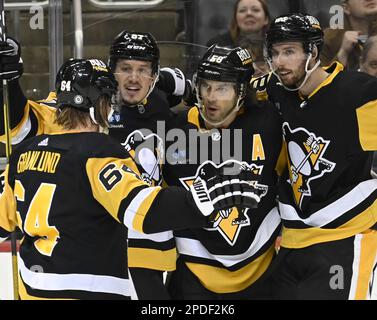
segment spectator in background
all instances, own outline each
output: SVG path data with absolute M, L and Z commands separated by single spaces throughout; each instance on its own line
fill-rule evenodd
M 343 0 L 342 3 L 344 10 L 344 29 L 333 29 L 329 28 L 325 30 L 325 42 L 323 51 L 321 57 L 322 65 L 330 65 L 334 60 L 338 60 L 340 62 L 347 68 L 357 70 L 359 67 L 359 61 L 362 50 L 362 46 L 368 37 L 377 34 L 377 0 Z
M 216 44 L 226 47 L 233 48 L 239 46 L 248 49 L 252 55 L 256 72 L 255 76 L 259 76 L 269 71 L 267 65 L 264 61 L 263 54 L 263 46 L 264 36 L 271 20 L 270 13 L 265 0 L 237 0 L 235 3 L 233 13 L 233 17 L 228 31 L 213 38 L 207 43 L 207 47 Z
M 363 47 L 363 50 L 360 59 L 360 71 L 364 72 L 372 76 L 377 77 L 377 36 L 374 36 L 369 38 Z

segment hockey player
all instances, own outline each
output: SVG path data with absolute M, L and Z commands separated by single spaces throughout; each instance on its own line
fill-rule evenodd
M 101 127 L 106 127 L 110 109 L 110 101 L 117 88 L 115 78 L 102 60 L 70 60 L 63 65 L 56 83 L 57 101 L 56 122 L 63 130 L 58 133 L 41 135 L 27 140 L 18 146 L 12 155 L 9 164 L 1 177 L 0 200 L 0 226 L 10 232 L 18 225 L 25 235 L 20 247 L 20 299 L 46 299 L 50 298 L 81 299 L 101 299 L 128 298 L 130 294 L 126 259 L 127 243 L 124 239 L 130 226 L 136 230 L 147 233 L 191 226 L 206 226 L 208 216 L 217 209 L 225 209 L 236 204 L 253 208 L 260 200 L 254 189 L 247 180 L 242 180 L 235 176 L 221 175 L 219 171 L 196 181 L 189 192 L 181 188 L 171 187 L 167 188 L 151 187 L 139 178 L 133 170 L 137 167 L 123 147 L 110 137 L 99 132 Z M 246 179 L 250 174 L 245 170 L 238 176 Z
M 229 49 L 213 45 L 205 53 L 198 66 L 195 83 L 198 105 L 193 107 L 178 117 L 175 127 L 184 129 L 184 136 L 189 137 L 184 145 L 177 142 L 167 147 L 167 162 L 164 166 L 164 178 L 168 185 L 183 186 L 187 189 L 199 177 L 204 177 L 217 168 L 229 168 L 242 166 L 252 171 L 255 175 L 254 182 L 262 197 L 258 209 L 245 209 L 235 206 L 227 210 L 218 211 L 210 226 L 206 228 L 188 229 L 174 232 L 179 256 L 176 269 L 169 280 L 169 291 L 173 299 L 261 299 L 270 297 L 269 286 L 262 278 L 275 255 L 274 244 L 280 229 L 280 219 L 276 204 L 277 165 L 282 143 L 280 120 L 278 113 L 271 104 L 259 109 L 252 101 L 251 94 L 248 84 L 254 71 L 251 57 L 247 50 L 239 48 Z
M 337 62 L 326 68 L 319 67 L 319 57 L 323 43 L 323 33 L 316 17 L 302 14 L 293 14 L 275 18 L 266 36 L 267 58 L 274 73 L 252 81 L 260 99 L 270 99 L 282 114 L 284 141 L 288 157 L 287 176 L 282 181 L 279 197 L 279 208 L 283 222 L 282 239 L 275 272 L 277 298 L 286 299 L 365 299 L 369 297 L 377 256 L 377 180 L 371 178 L 372 151 L 377 150 L 377 79 L 362 73 L 344 71 L 342 65 Z
M 130 32 L 125 30 L 115 37 L 110 49 L 109 64 L 119 84 L 117 98 L 118 106 L 110 120 L 109 134 L 125 146 L 136 162 L 140 176 L 152 186 L 161 184 L 162 176 L 160 171 L 161 145 L 160 138 L 156 134 L 157 121 L 165 121 L 171 118 L 170 102 L 182 96 L 185 90 L 185 78 L 181 70 L 165 68 L 160 72 L 160 55 L 158 46 L 154 38 L 150 33 Z M 151 270 L 168 271 L 174 270 L 175 266 L 176 254 L 172 233 L 168 232 L 149 236 L 143 235 L 144 240 L 130 229 L 129 236 L 130 253 L 129 257 L 130 267 L 138 267 L 132 272 L 135 279 L 136 287 L 140 299 L 167 299 L 168 295 L 163 284 L 162 272 L 155 272 Z M 8 79 L 15 79 L 9 83 L 11 90 L 10 98 L 11 112 L 12 143 L 16 144 L 28 137 L 45 133 L 50 133 L 60 131 L 60 127 L 55 121 L 56 97 L 53 91 L 46 100 L 36 102 L 28 100 L 24 97 L 16 79 L 22 74 L 22 65 L 20 61 L 20 47 L 16 42 L 12 42 L 6 47 L 14 50 L 2 56 L 7 73 Z M 4 141 L 2 116 L 1 112 L 0 117 L 0 141 Z M 170 95 L 155 87 L 156 83 L 163 87 L 169 89 Z M 150 148 L 138 148 L 141 144 Z

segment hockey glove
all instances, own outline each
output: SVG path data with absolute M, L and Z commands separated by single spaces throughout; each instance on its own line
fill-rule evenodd
M 161 68 L 159 79 L 157 83 L 158 88 L 166 93 L 167 97 L 170 107 L 173 107 L 181 103 L 183 98 L 185 102 L 187 97 L 192 95 L 192 90 L 191 81 L 186 79 L 185 76 L 181 70 L 177 68 L 171 69 L 173 68 Z
M 6 42 L 0 42 L 0 79 L 3 80 L 3 79 L 11 81 L 20 78 L 23 73 L 23 62 L 21 58 L 21 49 L 19 43 L 15 39 L 8 37 Z
M 197 177 L 190 188 L 191 193 L 196 205 L 204 216 L 208 216 L 220 210 L 228 209 L 233 207 L 246 208 L 256 208 L 260 200 L 259 191 L 253 185 L 255 176 L 249 171 L 243 168 L 242 167 L 237 175 L 231 174 L 224 174 L 225 171 L 219 173 L 219 169 L 208 164 L 202 168 L 202 174 Z
M 176 68 L 171 68 L 165 67 L 160 70 L 160 74 L 159 79 L 156 85 L 161 90 L 169 94 L 176 96 L 183 96 L 185 92 L 186 85 L 186 81 L 185 77 L 183 73 L 180 69 Z

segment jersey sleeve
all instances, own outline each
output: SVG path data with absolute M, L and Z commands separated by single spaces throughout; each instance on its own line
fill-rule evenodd
M 13 191 L 11 187 L 8 182 L 8 178 L 9 164 L 6 169 L 0 176 L 0 230 L 3 229 L 1 233 L 0 232 L 0 237 L 4 237 L 2 236 L 5 235 L 4 229 L 6 232 L 10 232 L 14 231 L 17 225 L 16 208 L 16 202 Z
M 10 100 L 11 135 L 12 145 L 15 145 L 32 136 L 47 133 L 59 132 L 60 128 L 55 122 L 56 102 L 55 93 L 51 93 L 47 99 L 36 102 L 31 100 Z M 5 143 L 4 127 L 4 123 L 2 120 L 0 126 L 0 142 Z M 12 94 L 19 94 L 17 91 Z
M 364 93 L 361 94 L 365 97 L 368 97 L 368 101 L 364 103 L 356 109 L 356 113 L 359 133 L 359 138 L 361 147 L 365 151 L 377 151 L 377 79 L 370 78 L 368 82 L 363 86 Z
M 169 230 L 182 229 L 189 227 L 200 227 L 206 225 L 206 218 L 199 213 L 188 193 L 185 189 L 170 187 L 163 190 L 160 186 L 154 187 L 150 187 L 138 177 L 136 173 L 130 169 L 133 162 L 131 158 L 124 159 L 108 158 L 92 158 L 87 160 L 86 165 L 86 171 L 94 198 L 107 210 L 112 217 L 129 228 L 139 232 L 148 233 L 156 233 Z
M 10 126 L 13 130 L 21 121 L 23 117 L 25 107 L 27 103 L 27 100 L 23 93 L 18 80 L 8 82 L 8 96 L 9 106 Z M 2 111 L 0 114 L 0 138 L 4 133 L 4 116 Z M 4 91 L 0 90 L 0 101 L 3 101 L 3 92 Z

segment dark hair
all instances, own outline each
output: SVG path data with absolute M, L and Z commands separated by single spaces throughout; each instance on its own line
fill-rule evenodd
M 236 19 L 238 8 L 238 6 L 241 1 L 242 0 L 236 0 L 236 1 L 233 8 L 233 15 L 230 26 L 230 34 L 233 41 L 236 45 L 239 45 L 240 31 L 240 29 L 237 23 L 237 19 Z M 267 5 L 266 0 L 257 0 L 261 5 L 264 12 L 268 20 L 268 25 L 264 27 L 262 31 L 263 35 L 264 35 L 268 28 L 271 20 L 271 16 Z

